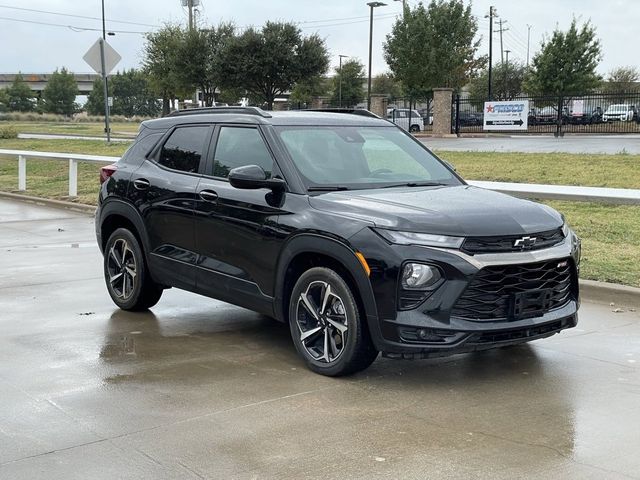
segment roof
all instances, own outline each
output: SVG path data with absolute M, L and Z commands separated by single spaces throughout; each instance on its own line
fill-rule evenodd
M 235 109 L 224 107 L 218 112 L 211 108 L 203 109 L 198 109 L 180 114 L 143 122 L 145 126 L 152 129 L 169 128 L 175 125 L 201 123 L 235 123 L 253 125 L 300 126 L 390 126 L 387 121 L 374 116 L 365 116 L 361 113 L 302 111 L 274 111 L 266 112 L 256 108 L 239 108 Z

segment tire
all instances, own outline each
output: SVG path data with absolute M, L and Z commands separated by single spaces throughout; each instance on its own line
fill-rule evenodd
M 412 125 L 410 128 L 410 133 L 419 133 L 420 131 L 420 127 L 417 125 Z
M 143 251 L 137 239 L 128 229 L 120 228 L 112 233 L 107 242 L 104 253 L 103 267 L 106 286 L 113 301 L 120 309 L 130 311 L 144 311 L 158 303 L 163 291 L 149 276 Z
M 361 313 L 352 291 L 341 276 L 330 268 L 316 267 L 305 272 L 298 280 L 293 288 L 289 308 L 289 324 L 292 337 L 296 349 L 311 371 L 327 376 L 344 376 L 364 370 L 371 365 L 378 355 L 378 351 L 374 347 L 370 337 L 365 317 Z

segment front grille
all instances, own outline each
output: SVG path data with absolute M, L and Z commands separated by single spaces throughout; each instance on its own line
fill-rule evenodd
M 577 280 L 572 259 L 557 259 L 538 263 L 486 267 L 478 272 L 458 299 L 451 312 L 453 316 L 474 320 L 509 320 L 539 316 L 550 310 L 563 306 L 575 297 Z
M 532 238 L 536 239 L 534 245 L 526 248 L 526 250 L 538 250 L 551 247 L 560 243 L 565 239 L 561 228 L 553 230 L 539 233 L 523 235 L 496 236 L 488 237 L 472 237 L 466 238 L 462 246 L 462 250 L 467 253 L 473 254 L 517 252 L 524 250 L 521 246 L 516 247 L 516 242 L 526 236 Z
M 501 342 L 514 341 L 556 333 L 569 326 L 570 322 L 566 319 L 548 324 L 531 327 L 512 330 L 505 332 L 489 332 L 477 335 L 474 339 L 470 340 L 469 344 L 489 344 Z

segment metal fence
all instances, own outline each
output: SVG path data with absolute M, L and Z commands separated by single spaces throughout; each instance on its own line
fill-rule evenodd
M 529 100 L 529 105 L 527 133 L 554 134 L 561 137 L 565 133 L 615 134 L 620 133 L 640 133 L 640 90 L 631 92 L 609 93 L 594 93 L 570 96 L 519 96 L 508 100 Z M 484 100 L 457 95 L 453 97 L 452 112 L 452 133 L 458 134 L 483 132 L 484 111 Z

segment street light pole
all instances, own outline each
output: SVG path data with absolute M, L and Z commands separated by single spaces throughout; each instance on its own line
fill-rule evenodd
M 488 100 L 492 100 L 492 64 L 493 42 L 493 19 L 496 14 L 494 6 L 490 6 L 490 12 L 485 18 L 488 16 L 489 20 L 489 54 L 488 77 Z
M 508 77 L 509 59 L 509 55 L 512 51 L 507 49 L 506 51 L 505 49 L 506 58 L 506 62 L 504 66 L 503 65 L 504 71 L 504 100 L 508 100 Z
M 339 55 L 339 108 L 342 108 L 342 59 L 344 58 L 348 58 L 348 56 L 344 55 Z
M 367 103 L 367 110 L 371 110 L 371 98 L 372 76 L 372 54 L 373 32 L 373 19 L 374 9 L 378 7 L 386 6 L 386 4 L 381 2 L 371 2 L 366 4 L 370 7 L 370 24 L 369 47 L 369 55 L 368 78 Z

